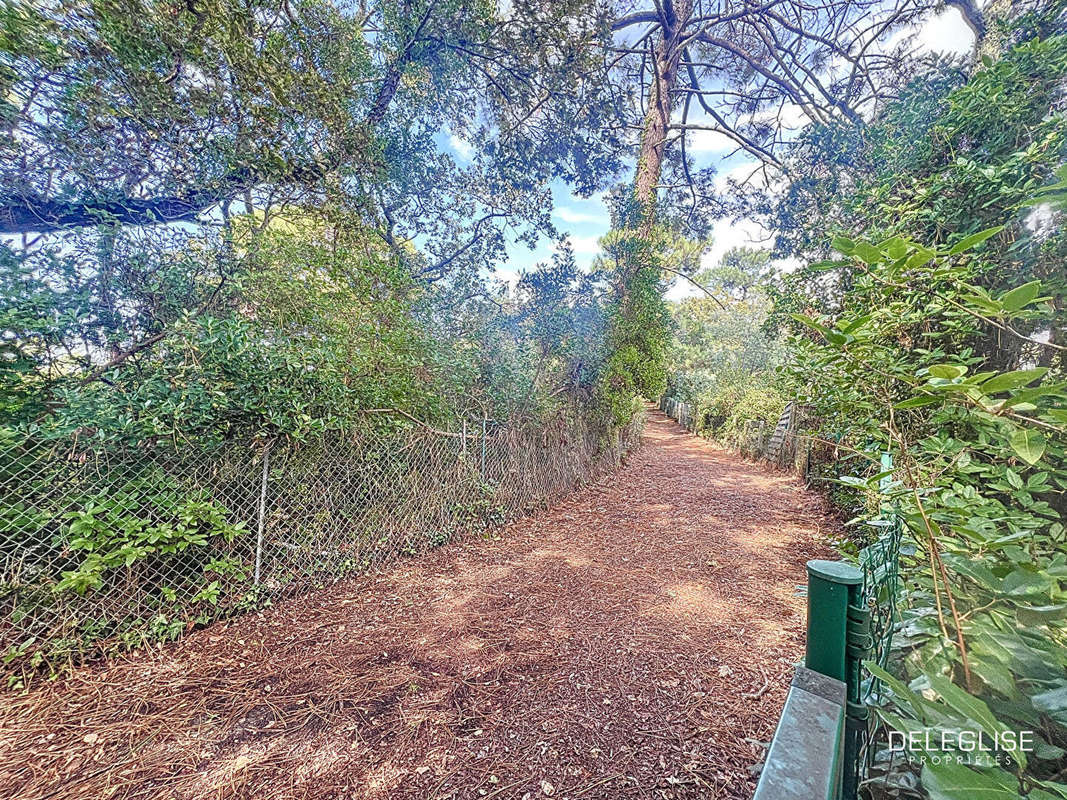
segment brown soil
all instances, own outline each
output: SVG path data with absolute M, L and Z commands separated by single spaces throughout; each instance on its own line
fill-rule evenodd
M 826 555 L 823 535 L 832 525 L 818 500 L 791 477 L 750 464 L 687 433 L 660 414 L 652 413 L 643 445 L 622 470 L 545 513 L 517 521 L 490 539 L 473 539 L 238 619 L 193 633 L 174 645 L 82 669 L 69 679 L 4 698 L 0 718 L 0 797 L 39 800 L 46 798 L 374 798 L 746 798 L 753 789 L 751 770 L 771 736 L 803 638 L 803 599 L 797 595 L 807 559 Z

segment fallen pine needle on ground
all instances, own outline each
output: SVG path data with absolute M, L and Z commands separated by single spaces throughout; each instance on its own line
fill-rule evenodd
M 819 531 L 834 528 L 820 500 L 793 477 L 747 462 L 688 433 L 658 412 L 651 413 L 642 445 L 619 471 L 545 512 L 519 520 L 485 538 L 471 538 L 375 574 L 359 576 L 266 610 L 196 631 L 172 645 L 84 667 L 69 678 L 4 697 L 0 720 L 0 797 L 25 800 L 52 798 L 270 798 L 433 799 L 520 798 L 750 798 L 754 785 L 753 770 L 774 730 L 794 664 L 802 656 L 804 605 L 795 588 L 805 580 L 804 563 L 830 554 Z

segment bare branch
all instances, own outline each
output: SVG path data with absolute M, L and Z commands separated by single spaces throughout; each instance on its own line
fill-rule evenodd
M 726 307 L 717 296 L 701 284 L 688 275 L 680 271 L 664 266 L 661 263 L 660 268 L 683 278 L 691 284 L 706 294 L 709 298 L 713 299 L 720 308 L 725 311 Z
M 612 31 L 618 31 L 638 24 L 659 23 L 659 16 L 654 12 L 637 12 L 619 18 L 612 23 L 611 27 Z

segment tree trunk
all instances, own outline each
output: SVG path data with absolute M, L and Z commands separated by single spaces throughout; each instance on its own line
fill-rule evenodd
M 654 79 L 651 86 L 648 108 L 643 127 L 639 157 L 635 179 L 635 197 L 638 215 L 637 226 L 639 237 L 648 240 L 656 218 L 657 188 L 660 181 L 666 141 L 671 122 L 673 92 L 676 86 L 680 61 L 682 56 L 682 34 L 692 13 L 692 0 L 682 0 L 673 4 L 666 4 L 667 13 L 661 26 L 661 39 L 654 49 L 653 57 Z

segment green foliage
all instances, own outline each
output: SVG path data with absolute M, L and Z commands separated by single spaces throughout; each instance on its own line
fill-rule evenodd
M 813 126 L 795 154 L 803 176 L 792 182 L 767 224 L 780 232 L 776 247 L 779 255 L 822 256 L 833 235 L 901 235 L 929 246 L 950 245 L 966 236 L 1004 222 L 1004 211 L 1027 201 L 1060 167 L 1067 142 L 1067 124 L 1058 100 L 1067 67 L 1067 34 L 1023 41 L 964 81 L 953 65 L 940 65 L 916 78 L 897 101 L 869 126 Z M 1000 291 L 1023 282 L 1028 274 L 1050 281 L 1050 290 L 1062 286 L 1063 235 L 1056 232 L 1037 250 L 1026 252 L 1018 248 L 991 248 L 977 280 L 985 287 Z M 844 286 L 803 273 L 786 280 L 806 283 L 806 294 L 829 311 Z M 1021 215 L 1010 218 L 1004 239 L 1032 239 L 1033 220 Z
M 65 515 L 69 518 L 66 548 L 85 557 L 75 569 L 63 572 L 62 579 L 53 586 L 56 592 L 74 591 L 79 594 L 102 588 L 108 573 L 121 567 L 129 568 L 136 562 L 148 562 L 156 555 L 164 556 L 183 553 L 191 548 L 206 548 L 214 536 L 228 543 L 245 532 L 242 523 L 232 524 L 227 521 L 228 512 L 206 498 L 196 500 L 196 493 L 183 486 L 152 479 L 141 479 L 134 483 L 87 499 L 83 508 Z M 207 599 L 203 592 L 210 590 L 211 605 L 218 604 L 218 581 L 213 581 L 196 595 L 200 599 Z M 211 561 L 204 567 L 204 574 L 209 575 L 219 569 L 221 562 Z M 171 601 L 177 599 L 169 589 Z
M 671 348 L 672 387 L 682 398 L 691 399 L 716 383 L 733 384 L 755 373 L 772 372 L 784 355 L 780 342 L 763 331 L 770 305 L 762 294 L 750 291 L 745 299 L 731 300 L 726 293 L 717 293 L 724 305 L 711 298 L 699 297 L 688 298 L 671 304 L 674 337 Z M 704 285 L 715 286 L 705 280 Z
M 970 78 L 942 64 L 917 79 L 865 129 L 818 125 L 805 134 L 798 158 L 811 159 L 808 176 L 794 181 L 778 210 L 779 252 L 807 255 L 808 266 L 773 280 L 768 290 L 775 304 L 766 328 L 790 334 L 782 379 L 795 388 L 818 437 L 838 443 L 828 473 L 838 477 L 854 521 L 873 520 L 887 502 L 897 506 L 908 528 L 902 567 L 904 586 L 892 669 L 902 681 L 871 667 L 890 686 L 879 712 L 888 725 L 904 731 L 921 728 L 1037 731 L 1038 748 L 980 770 L 958 763 L 926 764 L 918 778 L 929 797 L 1067 797 L 1062 773 L 1067 732 L 1058 694 L 1067 683 L 1067 572 L 1064 568 L 1067 479 L 1067 383 L 1064 372 L 1064 229 L 1057 205 L 1067 141 L 1067 121 L 1059 98 L 1067 68 L 1067 40 L 1060 33 L 1021 40 L 998 60 L 988 59 Z M 892 453 L 895 467 L 888 486 L 878 460 L 882 451 Z M 821 261 L 828 243 L 840 255 Z
M 605 8 L 589 2 L 438 2 L 339 4 L 323 0 L 182 3 L 75 0 L 58 3 L 0 5 L 0 299 L 0 547 L 11 569 L 0 576 L 0 615 L 28 626 L 39 610 L 41 640 L 12 650 L 50 666 L 82 651 L 175 636 L 187 627 L 266 602 L 284 586 L 251 586 L 250 463 L 271 448 L 289 455 L 286 468 L 315 463 L 315 448 L 380 438 L 396 444 L 413 427 L 460 431 L 466 420 L 529 428 L 561 419 L 594 432 L 602 455 L 616 442 L 613 421 L 629 422 L 633 395 L 606 406 L 598 396 L 607 350 L 610 290 L 601 274 L 583 275 L 568 253 L 523 277 L 513 294 L 492 278 L 512 231 L 525 243 L 560 237 L 552 224 L 549 182 L 561 178 L 585 195 L 601 189 L 617 175 L 624 144 L 613 132 L 589 137 L 589 130 L 614 119 L 616 97 L 601 81 Z M 410 501 L 403 479 L 422 466 L 407 452 L 390 460 L 368 444 L 367 462 L 330 478 L 351 515 Z M 632 327 L 619 326 L 615 340 L 642 353 L 613 366 L 630 391 L 656 391 L 656 370 L 647 368 L 639 323 L 655 317 L 655 297 L 637 291 Z M 123 592 L 136 599 L 126 611 L 55 627 L 69 608 Z M 284 521 L 309 557 L 317 519 Z M 487 494 L 469 514 L 481 521 L 500 521 L 500 500 Z M 443 544 L 457 531 L 443 523 L 409 548 Z M 367 567 L 367 555 L 351 555 L 342 566 L 318 563 L 322 575 Z M 450 134 L 469 143 L 469 154 L 444 147 Z M 312 492 L 307 482 L 288 486 L 294 496 Z M 353 533 L 376 543 L 380 530 Z
M 1067 787 L 1051 782 L 1067 741 L 1067 725 L 1039 708 L 1048 689 L 1067 682 L 1067 572 L 1063 572 L 1065 535 L 1062 519 L 1067 482 L 1067 387 L 1059 367 L 987 368 L 1000 359 L 979 354 L 972 345 L 993 330 L 1013 339 L 1016 324 L 1050 317 L 1049 299 L 1037 280 L 992 296 L 969 283 L 982 264 L 971 252 L 1000 233 L 998 227 L 967 238 L 954 247 L 938 250 L 893 237 L 879 243 L 838 240 L 854 283 L 849 306 L 831 318 L 793 315 L 807 332 L 794 337 L 791 370 L 811 388 L 802 399 L 813 405 L 824 426 L 839 433 L 843 444 L 871 453 L 890 450 L 900 468 L 888 499 L 896 503 L 910 529 L 914 554 L 906 565 L 904 626 L 896 641 L 905 670 L 916 686 L 928 685 L 951 705 L 967 703 L 983 708 L 996 726 L 1037 731 L 1046 746 L 1029 763 L 1017 762 L 1012 776 L 972 779 L 1063 792 Z M 952 725 L 952 714 L 936 709 L 921 714 L 902 689 L 895 700 L 923 724 Z M 937 794 L 945 776 L 933 766 L 922 781 Z M 889 711 L 889 724 L 907 726 Z
M 769 253 L 741 247 L 727 252 L 719 264 L 696 275 L 695 279 L 714 296 L 688 298 L 671 304 L 674 335 L 670 353 L 670 393 L 693 406 L 698 430 L 730 445 L 743 447 L 748 444 L 749 423 L 760 423 L 773 429 L 787 402 L 775 371 L 786 355 L 779 338 L 764 329 L 771 306 L 764 289 L 769 273 Z
M 785 408 L 788 399 L 770 379 L 769 375 L 765 374 L 761 376 L 754 376 L 743 385 L 729 404 L 723 404 L 720 412 L 725 412 L 725 421 L 715 433 L 716 437 L 726 442 L 740 447 L 747 444 L 747 426 L 749 422 L 761 422 L 768 431 L 773 430 Z M 716 414 L 716 396 L 709 405 L 710 414 Z
M 748 301 L 751 295 L 758 295 L 752 300 L 759 305 L 763 305 L 762 291 L 773 272 L 770 262 L 771 258 L 771 251 L 746 247 L 738 247 L 725 252 L 717 265 L 697 273 L 694 277 L 695 282 L 716 293 L 721 293 L 730 298 L 741 301 Z
M 553 262 L 521 277 L 517 292 L 520 305 L 515 318 L 525 337 L 536 349 L 536 369 L 532 379 L 531 391 L 526 392 L 527 402 L 544 395 L 547 381 L 561 381 L 561 385 L 551 387 L 550 394 L 566 388 L 575 396 L 587 401 L 593 397 L 603 364 L 610 298 L 599 271 L 585 272 L 579 269 L 569 248 L 564 248 L 554 257 Z M 524 383 L 516 381 L 519 391 L 527 391 Z
M 656 244 L 635 231 L 622 230 L 609 237 L 605 248 L 620 267 L 618 299 L 610 317 L 607 344 L 608 355 L 604 367 L 599 389 L 600 401 L 617 425 L 625 425 L 634 413 L 636 397 L 656 398 L 666 390 L 666 360 L 670 340 L 669 315 L 662 293 L 662 249 Z

